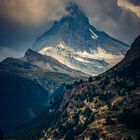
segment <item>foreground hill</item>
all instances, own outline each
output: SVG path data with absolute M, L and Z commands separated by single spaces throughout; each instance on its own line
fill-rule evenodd
M 12 131 L 11 130 L 20 125 L 28 122 L 41 112 L 46 106 L 48 101 L 49 95 L 49 93 L 41 86 L 35 82 L 31 80 L 21 76 L 8 72 L 1 72 L 0 70 L 0 127 L 4 133 L 8 133 Z
M 79 71 L 74 70 L 62 64 L 53 58 L 49 56 L 45 56 L 38 53 L 30 49 L 24 54 L 26 55 L 22 58 L 17 59 L 13 58 L 7 58 L 0 63 L 0 129 L 6 133 L 6 134 L 10 132 L 16 127 L 22 124 L 26 123 L 30 121 L 43 110 L 45 109 L 48 103 L 48 100 L 58 94 L 63 94 L 66 89 L 66 85 L 69 84 L 73 83 L 74 81 L 79 79 L 87 75 Z
M 49 139 L 82 140 L 88 139 L 91 140 L 97 140 L 101 139 L 106 140 L 110 139 L 115 140 L 125 139 L 132 140 L 138 140 L 140 137 L 140 107 L 139 109 L 140 101 L 140 37 L 136 38 L 130 49 L 127 53 L 125 58 L 119 63 L 114 67 L 108 71 L 96 77 L 90 78 L 84 83 L 71 89 L 66 91 L 63 97 L 60 97 L 55 100 L 50 102 L 48 108 L 41 114 L 30 124 L 23 129 L 15 130 L 14 136 L 20 139 L 26 139 L 32 137 L 37 140 L 40 137 L 41 140 Z
M 75 3 L 71 3 L 66 7 L 67 15 L 63 17 L 60 21 L 55 22 L 53 26 L 35 41 L 33 48 L 34 49 L 45 55 L 48 55 L 56 59 L 62 63 L 74 69 L 79 70 L 90 75 L 97 75 L 103 72 L 104 72 L 113 66 L 121 60 L 124 56 L 126 52 L 129 48 L 129 46 L 124 43 L 113 38 L 106 33 L 102 31 L 98 31 L 96 28 L 91 25 L 88 18 L 79 6 Z

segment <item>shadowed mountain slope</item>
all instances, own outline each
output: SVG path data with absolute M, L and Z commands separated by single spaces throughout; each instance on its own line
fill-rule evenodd
M 30 124 L 22 129 L 15 131 L 14 136 L 18 138 L 25 139 L 30 136 L 35 137 L 40 137 L 40 140 L 49 139 L 63 139 L 67 140 L 71 139 L 81 140 L 88 139 L 92 140 L 93 139 L 97 140 L 102 139 L 106 140 L 111 139 L 115 140 L 124 139 L 129 139 L 138 140 L 140 133 L 140 110 L 139 106 L 140 102 L 140 54 L 140 37 L 136 38 L 130 49 L 127 53 L 125 58 L 118 64 L 108 71 L 100 75 L 95 77 L 91 77 L 84 83 L 80 85 L 66 91 L 63 97 L 60 97 L 54 101 L 51 101 L 48 108 L 41 114 Z M 30 132 L 31 128 L 33 130 L 30 134 L 25 132 Z

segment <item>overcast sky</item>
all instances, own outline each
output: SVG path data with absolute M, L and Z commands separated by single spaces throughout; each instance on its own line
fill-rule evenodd
M 60 20 L 63 15 L 64 17 L 67 13 L 65 10 L 66 5 L 68 4 L 70 0 L 0 0 L 0 60 L 8 56 L 13 56 L 18 57 L 22 55 L 26 49 L 30 47 L 35 39 L 49 29 L 55 20 Z M 95 26 L 98 30 L 102 30 L 106 32 L 110 35 L 116 38 L 129 44 L 131 44 L 135 37 L 140 34 L 140 0 L 72 0 L 77 2 L 80 6 L 82 10 L 86 13 L 90 20 L 90 23 Z

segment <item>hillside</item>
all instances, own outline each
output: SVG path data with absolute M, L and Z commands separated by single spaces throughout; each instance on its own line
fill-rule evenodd
M 115 140 L 123 139 L 130 140 L 128 139 L 138 140 L 140 135 L 140 111 L 139 107 L 140 101 L 140 42 L 140 36 L 135 39 L 135 40 L 130 49 L 127 53 L 125 58 L 119 63 L 114 67 L 108 71 L 100 75 L 95 77 L 91 77 L 84 83 L 66 91 L 63 97 L 60 97 L 55 100 L 50 102 L 48 108 L 41 114 L 30 124 L 23 129 L 15 130 L 14 136 L 20 139 L 26 139 L 30 137 L 36 138 L 40 137 L 40 140 L 51 139 L 58 139 L 73 140 L 71 139 L 82 140 L 86 139 L 93 140 L 91 139 L 97 140 L 102 139 L 106 140 L 110 139 Z
M 30 49 L 25 53 L 25 56 L 19 59 L 15 58 L 7 58 L 0 63 L 0 119 L 0 127 L 5 134 L 9 134 L 13 129 L 19 126 L 29 122 L 44 110 L 48 104 L 48 100 L 52 99 L 58 94 L 63 95 L 64 91 L 66 90 L 66 86 L 81 78 L 85 78 L 85 74 L 79 71 L 74 70 L 62 64 L 53 58 L 49 56 L 44 56 Z
M 12 130 L 20 125 L 21 125 L 30 121 L 38 115 L 46 106 L 48 102 L 49 97 L 49 93 L 41 86 L 35 82 L 31 80 L 21 76 L 19 76 L 9 72 L 1 72 L 0 70 L 0 127 L 4 133 L 5 134 L 9 134 Z

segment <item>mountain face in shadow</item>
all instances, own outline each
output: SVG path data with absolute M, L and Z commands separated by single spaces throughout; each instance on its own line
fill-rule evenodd
M 27 123 L 37 116 L 41 111 L 45 109 L 48 103 L 48 100 L 59 94 L 62 95 L 66 89 L 66 85 L 74 82 L 74 81 L 86 76 L 87 75 L 79 71 L 74 70 L 60 63 L 60 62 L 49 56 L 44 56 L 30 49 L 26 52 L 24 57 L 18 59 L 14 58 L 7 58 L 0 63 L 0 119 L 0 127 L 4 133 L 8 134 L 15 128 L 26 123 Z
M 33 48 L 43 54 L 48 55 L 56 59 L 60 62 L 66 65 L 71 68 L 82 71 L 83 72 L 89 75 L 96 75 L 101 73 L 107 70 L 113 66 L 121 60 L 124 56 L 126 52 L 129 48 L 129 46 L 124 43 L 113 38 L 106 33 L 102 31 L 99 31 L 89 23 L 89 19 L 88 18 L 78 5 L 74 3 L 70 3 L 67 7 L 67 16 L 63 17 L 60 21 L 56 21 L 52 27 L 36 40 L 33 46 Z
M 140 100 L 140 53 L 140 36 L 135 39 L 135 40 L 130 49 L 127 53 L 124 59 L 111 69 L 108 71 L 98 76 L 94 77 L 90 77 L 86 82 L 72 88 L 68 90 L 64 93 L 63 97 L 50 102 L 49 105 L 44 112 L 37 117 L 34 121 L 23 128 L 15 131 L 14 136 L 20 139 L 27 139 L 27 137 L 34 137 L 42 139 L 40 140 L 49 139 L 63 139 L 67 140 L 71 139 L 81 140 L 88 139 L 92 140 L 93 139 L 97 140 L 102 139 L 111 139 L 115 140 L 124 139 L 139 139 L 140 131 L 140 112 L 139 108 Z M 34 132 L 28 134 L 33 128 Z
M 1 91 L 0 98 L 0 126 L 3 131 L 7 134 L 7 133 L 11 132 L 11 130 L 20 125 L 28 122 L 38 115 L 46 106 L 48 101 L 49 95 L 49 94 L 43 87 L 29 79 L 26 78 L 9 72 L 1 72 L 0 70 L 0 93 Z

